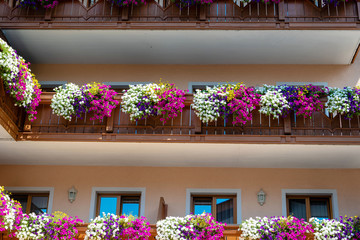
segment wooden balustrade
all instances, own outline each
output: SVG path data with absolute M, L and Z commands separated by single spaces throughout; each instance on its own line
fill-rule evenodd
M 241 235 L 241 231 L 238 231 L 239 226 L 226 226 L 224 232 L 224 236 L 221 240 L 239 240 Z M 87 228 L 87 224 L 84 224 L 84 225 L 77 227 L 79 233 L 77 239 L 82 240 L 85 238 L 85 233 Z M 151 225 L 151 236 L 148 240 L 155 240 L 156 234 L 156 227 L 155 225 Z M 12 239 L 16 240 L 16 238 L 9 238 L 7 234 L 5 232 L 1 233 L 0 231 L 0 240 L 5 240 Z M 313 240 L 314 238 L 313 234 L 307 234 L 307 236 L 306 240 Z
M 193 97 L 190 93 L 186 95 L 185 108 L 177 117 L 164 123 L 160 122 L 160 116 L 137 121 L 131 121 L 129 115 L 121 111 L 121 103 L 113 111 L 111 117 L 103 120 L 89 120 L 92 116 L 88 114 L 83 115 L 82 118 L 73 118 L 70 122 L 52 113 L 50 106 L 52 93 L 43 93 L 38 111 L 37 118 L 34 122 L 25 121 L 24 131 L 19 133 L 18 140 L 71 141 L 107 141 L 130 142 L 134 141 L 151 142 L 197 142 L 220 143 L 280 143 L 291 144 L 295 143 L 324 144 L 360 144 L 360 118 L 347 119 L 343 116 L 330 116 L 325 111 L 315 112 L 311 118 L 298 117 L 293 113 L 287 117 L 276 119 L 259 113 L 258 109 L 252 111 L 253 119 L 244 125 L 237 126 L 232 123 L 232 119 L 223 119 L 207 124 L 201 123 L 191 106 Z M 121 102 L 121 93 L 115 97 Z
M 0 123 L 9 134 L 15 139 L 17 139 L 20 131 L 22 130 L 22 127 L 24 123 L 25 116 L 25 112 L 23 108 L 17 107 L 14 105 L 15 101 L 6 90 L 2 79 L 0 77 Z
M 121 28 L 150 29 L 196 29 L 205 27 L 209 29 L 237 29 L 241 28 L 252 29 L 342 29 L 359 29 L 360 11 L 360 4 L 355 0 L 321 6 L 321 4 L 316 5 L 310 0 L 282 0 L 279 4 L 271 3 L 266 4 L 256 1 L 248 3 L 237 0 L 216 0 L 210 5 L 179 6 L 179 4 L 167 0 L 161 1 L 149 0 L 146 4 L 134 5 L 121 8 L 111 4 L 106 0 L 90 1 L 95 3 L 90 6 L 88 1 L 62 0 L 55 9 L 41 9 L 21 8 L 14 6 L 15 1 L 8 1 L 0 0 L 0 28 L 20 28 L 43 29 L 70 28 L 91 29 L 96 28 L 117 29 Z

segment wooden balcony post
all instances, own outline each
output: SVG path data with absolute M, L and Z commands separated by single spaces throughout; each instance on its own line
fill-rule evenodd
M 128 21 L 129 19 L 129 14 L 130 8 L 127 6 L 123 6 L 121 9 L 122 13 L 121 11 L 121 20 L 124 21 Z
M 284 134 L 287 135 L 291 135 L 291 118 L 289 114 L 288 117 L 287 115 L 285 119 L 284 117 Z
M 50 21 L 52 17 L 52 10 L 54 9 L 48 8 L 47 7 L 45 14 L 44 20 L 46 21 Z
M 279 19 L 280 21 L 284 21 L 285 19 L 285 7 L 284 0 L 281 0 L 278 4 L 278 9 Z
M 14 0 L 9 0 L 9 4 L 8 2 L 10 8 L 13 8 L 15 4 Z M 0 237 L 0 239 L 1 239 L 1 238 Z
M 200 7 L 199 20 L 201 21 L 205 21 L 206 19 L 206 14 L 207 6 L 205 4 L 201 4 Z
M 107 133 L 111 133 L 113 132 L 114 120 L 114 114 L 113 114 L 109 117 L 107 117 L 106 122 L 106 131 Z
M 26 132 L 31 132 L 32 131 L 32 127 L 31 122 L 26 116 L 26 118 L 23 131 Z
M 360 0 L 357 0 L 357 10 L 358 16 L 358 20 L 360 20 Z

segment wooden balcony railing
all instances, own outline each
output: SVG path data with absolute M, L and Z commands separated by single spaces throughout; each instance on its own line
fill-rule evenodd
M 238 0 L 216 0 L 210 5 L 200 5 L 181 7 L 169 0 L 149 0 L 147 4 L 120 8 L 111 4 L 106 0 L 90 1 L 94 3 L 90 6 L 89 1 L 67 0 L 62 0 L 56 8 L 47 10 L 43 9 L 34 10 L 30 8 L 19 8 L 15 6 L 16 0 L 0 0 L 0 28 L 58 29 L 70 28 L 87 29 L 123 29 L 197 29 L 201 28 L 212 29 L 357 29 L 360 25 L 360 0 L 350 0 L 346 2 L 341 2 L 337 5 L 333 4 L 322 6 L 310 0 L 283 0 L 278 4 L 271 3 L 267 4 L 255 1 L 250 3 Z
M 18 107 L 14 106 L 15 100 L 7 93 L 3 83 L 3 81 L 0 77 L 0 123 L 5 129 L 14 139 L 18 138 L 19 131 L 21 131 L 24 124 L 25 116 L 25 112 L 23 108 Z
M 242 232 L 238 231 L 239 226 L 226 226 L 225 229 L 224 234 L 224 238 L 223 236 L 222 240 L 238 240 L 243 238 L 240 238 Z M 85 225 L 84 225 L 77 227 L 79 233 L 77 239 L 82 240 L 85 238 L 85 234 L 87 227 L 86 223 Z M 150 236 L 149 240 L 156 240 L 156 227 L 155 225 L 151 225 L 151 238 Z M 5 232 L 1 233 L 0 231 L 0 240 L 5 240 L 12 239 L 16 240 L 16 238 L 9 238 L 7 234 Z M 313 240 L 314 238 L 315 237 L 311 234 L 308 234 L 306 240 Z
M 81 118 L 73 118 L 70 122 L 52 113 L 50 106 L 53 93 L 43 93 L 38 111 L 37 118 L 34 122 L 27 121 L 21 125 L 21 119 L 25 118 L 19 109 L 12 105 L 11 100 L 7 100 L 8 104 L 2 103 L 2 114 L 7 113 L 7 119 L 11 120 L 17 131 L 14 138 L 18 140 L 49 141 L 94 141 L 117 142 L 162 142 L 215 143 L 264 143 L 287 144 L 360 144 L 360 118 L 346 119 L 342 116 L 328 116 L 325 111 L 315 112 L 311 118 L 298 117 L 293 113 L 286 118 L 274 119 L 261 113 L 257 110 L 253 110 L 253 120 L 242 126 L 236 126 L 232 124 L 232 119 L 220 119 L 214 123 L 202 124 L 191 107 L 193 96 L 190 94 L 186 95 L 185 107 L 178 117 L 163 124 L 158 117 L 135 121 L 131 121 L 128 114 L 121 111 L 121 104 L 112 112 L 112 116 L 103 120 L 90 120 L 90 115 L 86 114 Z M 115 97 L 121 102 L 121 93 Z M 3 103 L 8 98 L 2 98 Z

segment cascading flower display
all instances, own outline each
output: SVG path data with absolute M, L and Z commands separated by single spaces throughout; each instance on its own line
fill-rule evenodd
M 4 187 L 0 186 L 0 232 L 4 231 L 8 231 L 9 232 L 9 236 L 12 237 L 16 235 L 12 232 L 20 229 L 20 224 L 23 217 L 22 209 L 20 203 L 17 202 L 10 198 L 10 196 L 5 192 Z
M 71 120 L 74 115 L 77 115 L 76 99 L 78 99 L 82 94 L 78 85 L 71 83 L 69 83 L 64 86 L 61 86 L 54 89 L 56 93 L 53 97 L 50 105 L 53 111 L 53 113 L 63 117 L 68 120 Z M 84 103 L 80 102 L 79 104 L 80 106 Z
M 57 0 L 20 0 L 19 5 L 21 7 L 30 7 L 34 9 L 38 9 L 39 5 L 40 6 L 46 9 L 50 8 L 50 9 L 54 8 L 58 5 L 59 1 Z
M 232 124 L 246 124 L 247 121 L 251 121 L 252 117 L 251 111 L 255 109 L 259 105 L 260 99 L 260 94 L 257 93 L 253 87 L 248 88 L 240 84 L 228 84 L 211 87 L 207 87 L 205 90 L 196 90 L 192 106 L 194 109 L 196 114 L 200 119 L 204 123 L 215 121 L 220 117 L 227 118 L 231 115 L 233 118 Z
M 145 119 L 151 116 L 160 116 L 160 120 L 164 123 L 170 119 L 177 117 L 184 107 L 185 95 L 185 91 L 176 88 L 174 84 L 161 83 L 157 84 L 153 83 L 144 85 L 140 84 L 138 85 L 130 85 L 130 88 L 126 91 L 122 97 L 122 111 L 129 114 L 132 121 L 136 121 L 141 119 Z
M 82 222 L 82 220 L 75 218 L 70 217 L 63 213 L 59 212 L 55 212 L 54 215 L 46 215 L 48 214 L 36 215 L 35 213 L 31 213 L 28 215 L 24 215 L 24 217 L 21 221 L 20 228 L 16 233 L 16 237 L 20 240 L 26 240 L 31 239 L 35 240 L 39 239 L 50 240 L 75 240 L 78 233 L 76 226 Z
M 110 86 L 99 83 L 86 84 L 80 88 L 80 87 L 73 83 L 69 83 L 64 86 L 61 86 L 54 89 L 56 93 L 52 99 L 51 108 L 53 109 L 53 113 L 63 117 L 68 120 L 70 120 L 75 116 L 80 118 L 85 113 L 94 113 L 90 120 L 103 120 L 104 117 L 110 117 L 112 110 L 120 103 L 114 99 L 116 92 L 110 89 Z
M 158 221 L 156 225 L 157 227 L 157 233 L 156 240 L 175 240 L 179 239 L 188 240 L 186 239 L 192 240 L 196 239 L 207 240 L 219 240 L 223 237 L 223 233 L 225 224 L 219 223 L 209 214 L 205 214 L 198 215 L 188 215 L 184 217 L 167 217 L 166 219 Z
M 82 94 L 75 100 L 76 116 L 80 117 L 82 113 L 88 112 L 94 114 L 89 120 L 102 120 L 106 117 L 110 117 L 112 110 L 116 108 L 119 103 L 118 101 L 114 99 L 116 92 L 110 89 L 110 86 L 103 84 L 93 82 L 95 83 L 84 85 L 80 90 Z
M 311 225 L 307 223 L 303 220 L 298 219 L 292 216 L 287 217 L 269 217 L 271 218 L 263 217 L 264 218 L 256 217 L 255 219 L 251 218 L 245 221 L 240 225 L 240 229 L 242 232 L 241 236 L 247 240 L 252 239 L 259 239 L 268 240 L 272 239 L 295 240 L 306 240 L 306 234 L 314 232 Z
M 286 99 L 283 95 L 279 90 L 268 90 L 270 91 L 266 91 L 266 93 L 261 96 L 260 104 L 260 108 L 259 112 L 264 114 L 267 115 L 272 115 L 274 119 L 277 118 L 277 119 L 282 116 L 284 112 L 287 112 L 290 107 Z
M 358 88 L 354 88 L 346 87 L 342 89 L 336 88 L 329 88 L 328 95 L 328 100 L 326 104 L 327 110 L 328 108 L 329 113 L 332 113 L 334 117 L 339 114 L 340 115 L 344 115 L 346 119 L 350 119 L 355 115 L 360 115 L 360 89 Z
M 116 5 L 120 7 L 132 5 L 146 4 L 146 0 L 108 0 L 110 3 Z
M 312 218 L 308 221 L 313 225 L 315 240 L 343 240 L 360 239 L 360 217 L 340 217 L 340 220 L 332 219 L 323 219 L 321 220 L 316 218 Z
M 309 85 L 297 86 L 292 86 L 284 85 L 273 87 L 272 88 L 281 92 L 287 101 L 289 106 L 283 114 L 284 116 L 288 115 L 290 110 L 293 110 L 297 116 L 304 116 L 304 118 L 311 118 L 312 114 L 316 111 L 321 111 L 324 107 L 321 102 L 320 98 L 326 96 L 326 92 L 325 89 L 318 86 L 314 86 L 310 84 Z
M 28 115 L 29 120 L 34 121 L 37 113 L 36 109 L 39 105 L 41 92 L 40 86 L 34 75 L 31 72 L 29 65 L 22 57 L 17 54 L 15 50 L 10 47 L 6 42 L 0 39 L 0 75 L 4 82 L 6 88 L 8 92 L 15 100 L 15 105 L 20 107 L 24 107 Z
M 147 240 L 150 236 L 150 226 L 144 217 L 136 218 L 132 216 L 119 216 L 112 214 L 103 214 L 103 217 L 99 216 L 92 220 L 89 224 L 87 229 L 86 234 L 85 240 L 117 239 L 142 240 Z

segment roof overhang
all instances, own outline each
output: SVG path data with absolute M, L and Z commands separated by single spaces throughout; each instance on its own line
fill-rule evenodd
M 17 51 L 29 61 L 36 64 L 350 64 L 356 53 L 360 39 L 360 31 L 352 30 L 23 30 L 7 29 L 3 32 L 11 44 Z

